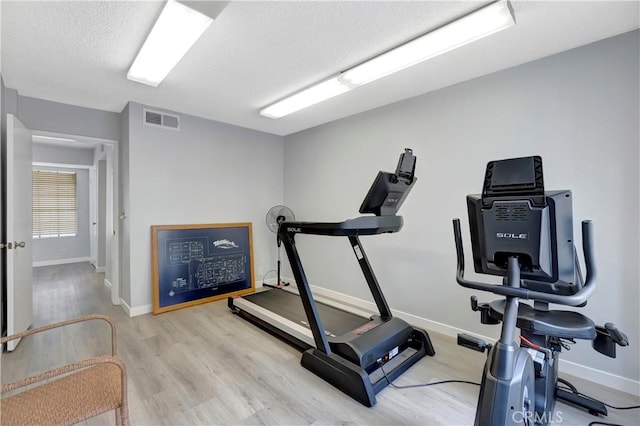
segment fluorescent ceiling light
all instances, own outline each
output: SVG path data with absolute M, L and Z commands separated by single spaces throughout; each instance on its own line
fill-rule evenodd
M 344 72 L 340 76 L 340 80 L 355 86 L 362 85 L 411 66 L 515 25 L 514 19 L 507 0 L 493 3 L 475 12 L 376 57 Z
M 33 135 L 33 138 L 36 139 L 41 139 L 48 140 L 59 141 L 76 142 L 76 139 L 63 138 L 59 137 L 55 137 L 39 135 Z
M 259 112 L 263 116 L 276 119 L 307 107 L 343 93 L 352 88 L 342 83 L 338 79 L 338 75 L 331 78 L 299 92 L 269 106 Z
M 127 78 L 134 81 L 152 86 L 157 87 L 160 83 L 196 42 L 213 21 L 213 19 L 184 5 L 173 0 L 168 0 L 159 17 L 142 47 L 128 73 Z
M 413 65 L 515 25 L 515 19 L 508 0 L 499 0 L 470 14 L 362 63 L 343 72 L 328 81 L 335 81 L 331 87 L 342 87 L 341 91 L 323 97 L 319 95 L 327 81 L 323 82 L 309 88 L 304 91 L 282 100 L 260 111 L 261 115 L 273 118 L 278 118 L 342 93 Z M 319 92 L 314 101 L 293 103 L 278 114 L 271 114 L 267 112 L 278 105 L 285 104 L 294 98 L 306 92 Z

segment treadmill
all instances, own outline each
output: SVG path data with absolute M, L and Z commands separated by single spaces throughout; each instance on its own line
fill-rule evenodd
M 398 232 L 403 227 L 403 217 L 395 215 L 418 178 L 414 176 L 416 159 L 410 148 L 402 153 L 395 173 L 379 171 L 359 210 L 361 214 L 374 213 L 337 223 L 313 222 L 282 222 L 277 232 L 287 253 L 297 286 L 297 293 L 281 288 L 272 288 L 241 297 L 228 298 L 228 307 L 241 317 L 274 333 L 304 350 L 301 362 L 303 366 L 366 406 L 370 407 L 376 404 L 376 394 L 410 367 L 426 355 L 433 356 L 435 352 L 427 332 L 412 326 L 403 320 L 393 316 L 359 240 L 359 236 Z M 347 237 L 363 273 L 379 312 L 378 316 L 351 312 L 314 300 L 295 243 L 296 234 Z

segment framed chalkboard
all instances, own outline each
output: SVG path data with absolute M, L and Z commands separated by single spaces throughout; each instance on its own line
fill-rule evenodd
M 255 291 L 255 281 L 253 269 L 252 228 L 251 223 L 230 223 L 229 224 L 173 225 L 152 226 L 152 268 L 153 290 L 153 313 L 156 314 Z

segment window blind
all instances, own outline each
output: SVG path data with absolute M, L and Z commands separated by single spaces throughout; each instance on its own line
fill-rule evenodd
M 48 237 L 73 236 L 77 235 L 77 178 L 75 172 L 32 170 L 33 214 L 33 238 Z

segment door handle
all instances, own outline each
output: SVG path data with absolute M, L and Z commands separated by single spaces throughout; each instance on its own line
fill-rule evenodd
M 13 243 L 11 242 L 7 242 L 9 243 L 0 243 L 0 249 L 12 249 L 13 247 Z
M 14 242 L 15 249 L 16 248 L 25 248 L 26 244 L 24 241 L 20 242 L 16 242 L 18 241 Z

